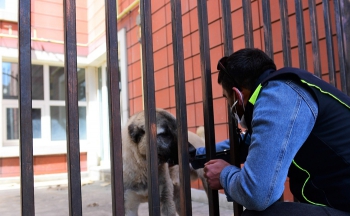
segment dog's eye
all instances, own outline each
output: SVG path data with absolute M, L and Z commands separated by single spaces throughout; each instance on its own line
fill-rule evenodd
M 166 131 L 164 127 L 157 127 L 157 135 L 164 134 Z

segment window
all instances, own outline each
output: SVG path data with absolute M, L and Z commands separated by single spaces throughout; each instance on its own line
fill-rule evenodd
M 32 118 L 34 143 L 36 142 L 50 143 L 47 141 L 62 141 L 66 140 L 66 130 L 65 85 L 64 67 L 37 65 L 32 65 Z M 18 93 L 18 78 L 18 63 L 2 62 L 2 79 L 3 111 L 4 143 L 9 142 L 18 141 L 19 137 L 19 126 Z M 77 68 L 78 88 L 79 123 L 79 136 L 81 140 L 86 139 L 86 90 L 85 69 Z
M 7 132 L 6 136 L 7 140 L 15 140 L 19 139 L 19 129 L 20 131 L 19 124 L 19 109 L 17 108 L 6 108 L 6 126 Z M 41 138 L 41 109 L 32 109 L 32 116 L 33 134 L 33 138 Z
M 17 63 L 3 62 L 2 67 L 3 92 L 3 99 L 18 99 L 18 88 L 19 76 L 18 65 Z M 32 99 L 41 100 L 45 99 L 44 98 L 43 83 L 43 66 L 41 65 L 32 65 Z
M 6 0 L 0 0 L 0 9 L 5 9 L 6 7 Z
M 3 99 L 17 99 L 18 97 L 18 64 L 15 63 L 3 62 L 2 67 L 2 72 L 3 92 Z
M 8 0 L 0 0 L 0 20 L 5 20 L 13 22 L 17 22 L 18 18 L 18 2 L 20 1 Z

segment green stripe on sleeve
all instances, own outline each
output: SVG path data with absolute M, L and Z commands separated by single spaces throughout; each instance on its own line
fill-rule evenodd
M 318 86 L 307 82 L 308 81 L 302 80 L 300 81 L 308 85 L 309 86 L 316 88 L 322 93 L 330 95 L 332 97 L 340 103 L 347 107 L 349 110 L 350 108 L 350 106 L 345 103 L 332 94 L 328 92 L 324 91 Z

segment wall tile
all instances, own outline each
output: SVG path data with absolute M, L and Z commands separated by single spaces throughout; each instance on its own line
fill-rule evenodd
M 194 61 L 192 61 L 193 65 L 193 78 L 196 78 L 201 77 L 201 63 L 200 56 L 199 54 L 194 56 L 193 56 L 192 60 Z
M 187 123 L 188 127 L 194 127 L 196 124 L 195 125 L 196 121 L 195 105 L 193 104 L 188 104 L 187 107 Z
M 169 86 L 168 79 L 169 81 L 168 72 L 168 68 L 164 68 L 154 73 L 155 83 L 155 89 L 156 91 L 162 89 L 167 88 Z
M 212 74 L 212 92 L 214 100 L 216 98 L 222 98 L 223 94 L 221 85 L 217 82 L 219 72 L 216 72 Z
M 133 88 L 133 96 L 135 97 L 142 96 L 142 87 L 143 89 L 142 79 L 140 78 L 141 79 L 137 79 L 132 82 Z
M 174 86 L 174 78 L 175 80 L 174 75 L 174 67 L 175 66 L 171 65 L 168 67 L 169 79 L 169 86 Z
M 168 54 L 168 65 L 173 65 L 174 63 L 173 50 L 173 46 L 171 45 L 169 46 L 167 46 Z
M 129 113 L 130 111 L 129 116 L 131 116 L 135 113 L 134 110 L 134 99 L 130 99 L 129 102 Z
M 198 78 L 194 80 L 194 92 L 195 92 L 194 96 L 195 102 L 198 102 L 203 101 L 202 85 L 202 79 L 200 78 Z
M 136 97 L 138 98 L 133 99 L 133 108 L 134 106 L 133 110 L 134 112 L 132 113 L 136 113 L 143 110 L 143 99 L 141 95 L 140 97 Z
M 172 25 L 170 24 L 169 23 L 166 27 L 166 33 L 167 31 L 166 35 L 167 41 L 167 45 L 172 44 Z
M 152 32 L 154 32 L 165 26 L 166 22 L 165 15 L 165 8 L 163 7 L 161 8 L 156 12 L 152 15 Z
M 191 39 L 191 35 L 187 35 L 189 36 L 185 36 L 183 39 L 184 53 L 184 57 L 185 59 L 191 56 L 192 54 L 191 46 L 192 48 Z
M 171 86 L 170 88 L 169 86 L 169 99 L 170 107 L 175 107 L 176 105 L 175 90 L 175 86 Z
M 141 56 L 141 54 L 140 45 L 138 44 L 136 44 L 132 46 L 131 49 L 131 56 L 127 56 L 130 57 L 131 63 L 133 63 L 140 60 Z
M 227 122 L 227 103 L 225 98 L 224 97 L 220 97 L 213 100 L 214 117 L 214 121 L 216 124 L 225 123 Z
M 199 102 L 195 104 L 195 108 L 196 120 L 196 124 L 197 128 L 199 126 L 204 126 L 204 122 L 203 107 L 203 103 L 201 102 Z
M 127 42 L 127 47 L 134 46 L 132 45 L 140 44 L 140 40 L 139 42 L 141 36 L 140 31 L 141 31 L 139 26 L 135 26 L 134 28 L 130 29 L 131 30 L 127 32 L 127 33 L 129 37 L 128 38 L 129 40 Z
M 209 44 L 210 48 L 214 47 L 221 44 L 222 42 L 222 34 L 221 27 L 222 25 L 220 20 L 218 20 L 210 24 L 209 25 L 209 30 L 210 34 L 209 39 Z
M 139 60 L 135 62 L 132 65 L 132 76 L 133 80 L 141 78 L 142 69 L 141 60 Z
M 199 31 L 196 31 L 192 33 L 191 36 L 191 41 L 192 55 L 195 55 L 200 53 L 200 44 Z
M 197 7 L 197 0 L 189 0 L 189 4 L 190 10 L 191 10 Z
M 197 9 L 194 9 L 190 11 L 190 28 L 191 32 L 197 31 L 198 29 L 198 13 Z
M 183 15 L 182 18 L 182 26 L 183 34 L 184 36 L 189 35 L 191 31 L 190 24 L 190 13 L 187 13 Z
M 170 24 L 172 20 L 172 19 L 171 4 L 169 3 L 168 2 L 165 6 L 166 23 L 166 24 Z
M 194 101 L 194 82 L 192 81 L 188 81 L 185 83 L 186 93 L 186 102 L 187 104 L 195 102 Z
M 229 135 L 228 134 L 228 125 L 226 124 L 219 124 L 215 125 L 215 142 L 217 143 L 224 140 L 228 139 Z
M 232 13 L 231 19 L 232 25 L 232 30 L 233 38 L 236 38 L 243 35 L 244 33 L 244 26 L 242 16 L 243 18 L 243 10 L 241 9 L 238 10 Z
M 162 109 L 169 108 L 170 106 L 170 99 L 169 90 L 168 88 L 166 89 L 159 90 L 155 92 L 156 102 L 156 107 L 159 108 L 164 108 Z
M 223 45 L 219 46 L 218 46 L 214 48 L 210 49 L 210 59 L 211 69 L 212 73 L 217 71 L 217 64 L 220 59 L 224 56 L 223 51 Z
M 185 76 L 185 81 L 187 81 L 193 79 L 193 71 L 192 58 L 187 58 L 189 59 L 185 59 L 184 62 L 184 66 L 185 72 L 184 70 Z
M 231 1 L 231 7 L 232 11 L 235 11 L 241 8 L 242 6 L 242 1 L 232 0 Z
M 162 7 L 164 7 L 165 3 L 164 0 L 151 0 L 151 11 L 152 15 L 154 13 Z
M 221 10 L 221 1 L 213 0 L 209 0 L 207 1 L 208 19 L 208 23 L 211 23 L 220 18 L 222 13 Z
M 182 14 L 184 14 L 188 12 L 189 10 L 189 1 L 194 1 L 192 0 L 181 0 L 181 8 Z
M 168 57 L 167 52 L 168 54 L 167 47 L 165 47 L 155 52 L 154 53 L 154 70 L 156 71 L 165 67 L 168 65 Z
M 153 50 L 154 52 L 160 49 L 165 47 L 167 44 L 166 38 L 167 40 L 166 31 L 166 27 L 162 27 L 164 28 L 161 28 L 156 32 L 153 34 Z

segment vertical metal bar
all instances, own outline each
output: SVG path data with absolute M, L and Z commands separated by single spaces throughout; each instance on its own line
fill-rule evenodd
M 31 69 L 31 0 L 23 0 L 19 2 L 19 15 L 18 19 L 19 31 L 19 103 L 20 125 L 20 158 L 21 180 L 21 215 L 26 216 L 35 216 L 34 198 L 33 155 L 33 141 L 32 118 L 32 87 L 31 78 L 32 74 Z
M 140 3 L 141 29 L 143 69 L 144 102 L 145 106 L 145 115 L 146 137 L 149 144 L 147 148 L 148 178 L 148 192 L 149 212 L 150 216 L 155 216 L 160 215 L 160 204 L 158 184 L 158 159 L 156 142 L 157 128 L 156 124 L 155 93 L 153 55 L 152 27 L 151 10 L 151 0 L 141 0 Z
M 253 48 L 254 46 L 253 30 L 252 21 L 251 2 L 250 0 L 242 0 L 243 14 L 244 28 L 245 42 L 245 46 L 249 48 Z
M 214 158 L 216 153 L 215 144 L 214 124 L 213 113 L 213 101 L 212 92 L 211 75 L 210 54 L 209 41 L 208 18 L 207 1 L 197 0 L 198 12 L 198 18 L 200 43 L 200 51 L 202 79 L 203 106 L 205 133 L 206 156 L 208 160 Z M 208 198 L 209 206 L 209 216 L 216 216 L 220 215 L 219 210 L 219 206 L 218 191 L 216 190 L 208 189 L 209 200 Z
M 171 0 L 172 20 L 172 29 L 173 51 L 175 86 L 176 110 L 177 125 L 178 143 L 179 148 L 178 150 L 179 158 L 180 180 L 180 184 L 181 188 L 180 193 L 180 201 L 181 199 L 180 208 L 180 215 L 192 216 L 191 189 L 189 174 L 190 170 L 189 168 L 188 145 L 187 115 L 186 98 L 186 92 L 184 68 L 184 56 L 183 39 L 182 24 L 181 1 L 175 0 Z
M 268 56 L 272 59 L 274 59 L 273 56 L 273 47 L 272 36 L 271 17 L 270 0 L 264 0 L 266 1 L 262 1 L 262 11 L 263 15 L 264 31 L 264 37 L 265 51 Z
M 231 5 L 230 0 L 221 0 L 222 18 L 223 27 L 224 49 L 224 54 L 225 56 L 229 56 L 233 51 L 233 45 L 232 38 L 233 40 L 232 32 L 231 9 Z M 236 159 L 239 158 L 239 154 L 237 137 L 235 137 L 236 133 L 233 133 L 236 128 L 235 128 L 233 120 L 231 117 L 231 112 L 229 104 L 227 109 L 228 113 L 229 134 L 230 144 L 231 164 L 233 164 L 239 167 L 240 167 L 240 161 Z M 234 215 L 239 216 L 243 213 L 243 206 L 234 201 L 233 203 L 233 207 Z
M 336 87 L 337 83 L 336 85 L 335 66 L 334 54 L 333 45 L 332 32 L 330 20 L 330 15 L 329 0 L 322 0 L 323 4 L 323 13 L 324 17 L 325 31 L 326 41 L 328 66 L 329 78 L 329 83 L 334 86 Z
M 350 56 L 350 11 L 349 13 L 350 8 L 350 4 L 349 0 L 342 0 L 340 1 L 341 7 L 341 11 L 343 35 L 344 52 L 345 62 L 345 74 L 346 90 L 347 88 L 346 92 L 350 97 L 350 60 L 349 62 Z
M 346 94 L 348 90 L 347 88 L 346 75 L 346 66 L 345 60 L 346 62 L 344 50 L 343 35 L 343 31 L 342 20 L 340 4 L 339 1 L 341 0 L 334 0 L 335 19 L 337 35 L 338 50 L 339 60 L 340 72 L 341 88 L 342 92 L 343 92 Z
M 319 51 L 319 44 L 318 33 L 317 18 L 316 11 L 315 0 L 309 0 L 308 2 L 309 6 L 310 22 L 310 26 L 312 42 L 313 60 L 314 70 L 314 74 L 319 77 L 321 77 L 322 76 L 320 60 Z
M 81 180 L 80 169 L 80 158 L 79 135 L 79 121 L 78 108 L 77 61 L 76 34 L 76 4 L 75 0 L 64 0 L 64 37 L 65 45 L 64 43 L 65 66 L 66 96 L 66 107 L 67 125 L 66 129 L 67 135 L 67 153 L 68 173 L 69 205 L 69 211 L 71 216 L 82 216 Z
M 296 21 L 297 33 L 298 41 L 298 45 L 299 63 L 299 67 L 302 69 L 307 70 L 307 58 L 306 54 L 305 35 L 304 21 L 303 14 L 303 9 L 302 0 L 295 0 Z
M 286 0 L 279 0 L 281 25 L 282 33 L 282 40 L 283 54 L 284 66 L 291 66 L 291 54 L 290 39 L 289 26 L 289 22 L 288 9 Z
M 110 150 L 111 158 L 110 156 L 111 164 L 111 179 L 112 201 L 112 212 L 114 216 L 116 215 L 125 216 L 124 202 L 123 173 L 122 148 L 121 131 L 120 93 L 119 84 L 120 82 L 119 77 L 118 54 L 118 42 L 116 8 L 116 0 L 105 0 L 106 20 L 106 42 L 107 60 L 108 82 L 108 91 L 110 130 Z
M 233 52 L 233 39 L 232 30 L 231 11 L 231 5 L 230 0 L 221 0 L 222 18 L 223 31 L 224 49 L 224 55 L 227 56 L 231 55 Z

